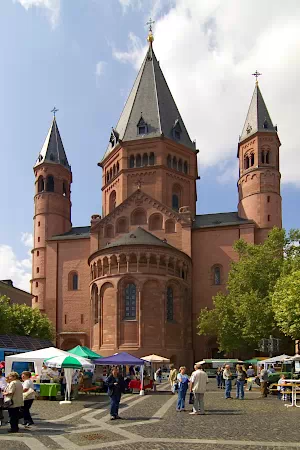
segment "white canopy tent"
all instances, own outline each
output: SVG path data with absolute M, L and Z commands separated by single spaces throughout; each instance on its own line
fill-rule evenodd
M 265 370 L 266 369 L 270 366 L 274 364 L 283 362 L 291 357 L 287 356 L 289 355 L 283 354 L 281 355 L 280 355 L 270 358 L 259 361 L 258 361 L 257 366 L 259 369 L 263 366 Z
M 14 362 L 25 362 L 34 363 L 35 373 L 40 375 L 43 363 L 45 359 L 61 355 L 70 356 L 69 353 L 54 347 L 44 348 L 39 350 L 28 352 L 13 355 L 5 357 L 5 373 L 7 374 L 12 371 L 12 367 Z
M 170 359 L 154 354 L 153 354 L 140 358 L 142 359 L 153 364 L 153 363 L 160 364 L 168 364 L 170 363 Z

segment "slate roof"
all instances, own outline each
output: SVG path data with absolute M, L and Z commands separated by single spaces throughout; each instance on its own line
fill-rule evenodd
M 224 213 L 206 214 L 200 215 L 196 215 L 193 224 L 193 229 L 205 228 L 214 227 L 228 226 L 246 224 L 253 224 L 254 222 L 250 220 L 244 219 L 239 217 L 237 212 L 228 212 Z
M 55 116 L 54 117 L 46 138 L 36 162 L 35 167 L 45 162 L 55 164 L 61 164 L 69 170 L 72 170 L 68 162 L 61 138 L 58 128 Z
M 177 129 L 181 130 L 179 142 L 195 151 L 195 145 L 191 140 L 185 126 L 175 102 L 173 98 L 151 45 L 149 45 L 149 48 L 123 110 L 117 125 L 112 133 L 122 141 L 129 141 L 156 137 L 165 136 L 176 141 L 173 128 L 177 125 Z M 143 135 L 138 135 L 138 123 L 142 117 L 147 126 L 147 133 Z M 109 144 L 103 159 L 112 151 L 117 142 Z
M 68 232 L 58 235 L 56 235 L 49 239 L 50 240 L 59 240 L 74 239 L 89 238 L 90 236 L 90 226 L 85 226 L 81 227 L 72 227 Z
M 174 248 L 174 247 L 160 239 L 155 236 L 141 227 L 137 227 L 137 229 L 126 234 L 125 234 L 118 239 L 105 246 L 102 250 L 108 248 L 120 246 L 135 245 L 147 245 L 165 247 L 170 248 Z
M 0 335 L 0 348 L 8 348 L 13 349 L 30 350 L 32 351 L 53 346 L 53 342 L 48 340 L 44 340 L 27 336 L 7 335 Z
M 258 131 L 269 132 L 277 132 L 277 128 L 273 124 L 268 111 L 259 87 L 258 84 L 256 84 L 249 108 L 244 126 L 240 138 L 240 142 L 252 135 Z

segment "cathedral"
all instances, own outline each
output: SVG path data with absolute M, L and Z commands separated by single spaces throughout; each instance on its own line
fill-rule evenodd
M 262 243 L 272 226 L 282 227 L 279 160 L 280 140 L 269 114 L 257 82 L 238 144 L 237 157 L 239 161 L 238 187 L 238 211 L 196 215 L 198 169 L 197 164 L 198 150 L 190 137 L 153 50 L 153 34 L 148 35 L 149 47 L 118 122 L 112 130 L 106 151 L 98 164 L 102 170 L 102 214 L 93 214 L 87 226 L 71 227 L 71 194 L 72 172 L 58 128 L 55 113 L 45 141 L 34 167 L 35 185 L 34 208 L 34 239 L 32 277 L 33 306 L 49 316 L 55 328 L 57 346 L 67 350 L 77 345 L 85 345 L 104 356 L 123 351 L 139 356 L 155 353 L 170 358 L 173 363 L 190 365 L 200 359 L 216 356 L 217 348 L 215 340 L 197 335 L 197 319 L 201 308 L 212 307 L 212 298 L 219 291 L 225 291 L 231 262 L 237 258 L 233 248 L 234 243 L 239 237 L 250 243 Z

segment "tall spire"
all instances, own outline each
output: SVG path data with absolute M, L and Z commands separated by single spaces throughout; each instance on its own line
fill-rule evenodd
M 69 170 L 72 170 L 68 162 L 67 158 L 60 135 L 57 124 L 55 114 L 58 110 L 55 108 L 50 112 L 53 112 L 53 119 L 46 138 L 36 162 L 35 167 L 45 162 L 49 163 L 60 164 Z
M 277 132 L 277 128 L 273 124 L 265 103 L 258 84 L 257 77 L 260 75 L 257 71 L 253 74 L 256 78 L 255 87 L 243 129 L 240 138 L 240 142 L 246 139 L 252 135 L 259 131 L 268 132 Z
M 195 145 L 191 140 L 185 126 L 179 111 L 174 100 L 155 55 L 153 48 L 152 26 L 148 36 L 149 46 L 146 55 L 133 86 L 118 122 L 117 126 L 112 131 L 110 141 L 103 159 L 109 154 L 119 141 L 123 142 L 164 136 L 177 142 L 195 151 Z

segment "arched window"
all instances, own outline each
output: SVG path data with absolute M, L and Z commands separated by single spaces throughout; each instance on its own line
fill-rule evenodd
M 183 164 L 181 159 L 179 159 L 178 164 L 178 171 L 182 172 L 183 170 Z
M 167 160 L 167 165 L 170 169 L 171 168 L 171 164 L 172 158 L 171 160 L 171 155 L 168 155 Z
M 188 164 L 186 160 L 184 163 L 184 173 L 187 174 L 188 172 Z
M 214 279 L 213 277 L 214 286 L 215 285 L 220 285 L 221 283 L 221 270 L 219 266 L 215 266 L 217 267 L 214 267 L 213 274 Z
M 116 174 L 116 166 L 114 163 L 113 168 L 113 176 L 117 175 Z
M 117 220 L 116 228 L 116 232 L 119 233 L 124 233 L 128 232 L 128 222 L 126 217 L 122 217 Z
M 250 165 L 253 166 L 254 166 L 254 157 L 255 159 L 254 154 L 255 153 L 251 153 L 250 158 Z
M 54 192 L 54 179 L 52 175 L 49 175 L 46 180 L 46 191 L 49 192 Z
M 92 302 L 93 308 L 94 324 L 97 324 L 99 321 L 99 301 L 98 290 L 97 285 L 94 284 L 92 288 Z
M 136 156 L 136 167 L 141 167 L 141 155 L 139 154 L 137 155 Z
M 136 288 L 135 284 L 131 283 L 130 283 L 126 285 L 125 290 L 125 319 L 128 320 L 135 320 L 136 318 Z
M 112 226 L 111 224 L 106 226 L 104 231 L 104 235 L 106 238 L 110 238 L 114 237 L 114 229 L 113 224 Z
M 113 173 L 112 172 L 112 168 L 110 168 L 110 179 L 112 179 Z
M 135 166 L 135 159 L 134 155 L 131 155 L 129 159 L 129 166 L 130 168 L 134 168 Z
M 142 160 L 142 164 L 143 166 L 147 166 L 148 164 L 148 155 L 149 154 L 145 153 L 144 152 Z
M 173 187 L 172 194 L 172 209 L 176 210 L 174 211 L 179 211 L 179 209 L 181 205 L 181 187 L 177 184 L 176 183 Z
M 153 152 L 151 152 L 149 158 L 149 165 L 154 165 L 155 163 L 155 157 Z
M 70 272 L 69 277 L 69 290 L 78 290 L 79 282 L 78 284 L 79 279 L 78 274 L 77 272 Z
M 66 182 L 63 182 L 63 196 L 67 196 L 67 187 Z
M 109 212 L 111 213 L 116 207 L 116 192 L 115 190 L 111 192 L 109 199 Z
M 174 308 L 173 295 L 173 291 L 172 287 L 168 287 L 167 290 L 167 298 L 166 309 L 166 313 L 167 321 L 173 321 L 174 319 Z
M 162 216 L 160 213 L 155 213 L 151 215 L 149 219 L 149 230 L 161 230 L 162 228 L 163 217 Z
M 266 153 L 266 161 L 265 159 L 266 164 L 270 164 L 270 153 L 268 150 Z
M 244 164 L 245 170 L 249 168 L 249 158 L 247 154 L 244 159 Z
M 109 177 L 109 170 L 106 175 L 107 183 L 108 183 L 110 178 Z
M 119 163 L 118 161 L 116 166 L 117 174 L 119 171 Z
M 134 210 L 131 215 L 131 224 L 134 225 L 142 225 L 147 223 L 147 217 L 146 212 L 145 210 L 141 208 L 138 208 Z
M 177 159 L 174 155 L 172 163 L 172 168 L 176 170 L 177 170 Z
M 261 163 L 264 164 L 265 162 L 265 153 L 263 150 L 261 153 Z
M 38 179 L 38 192 L 43 192 L 44 190 L 44 180 L 42 176 L 41 175 Z
M 174 220 L 170 219 L 168 219 L 165 223 L 165 233 L 175 233 L 175 224 Z

